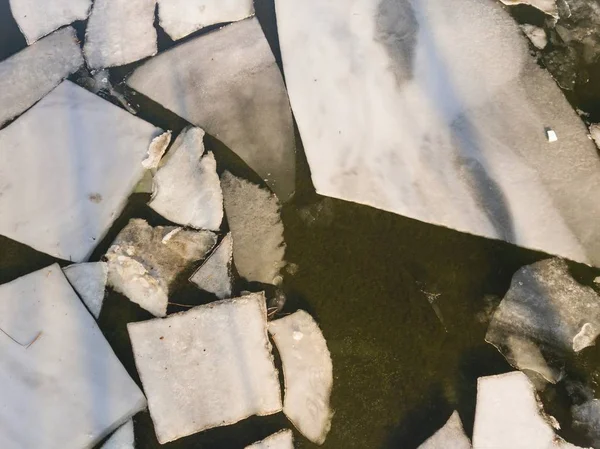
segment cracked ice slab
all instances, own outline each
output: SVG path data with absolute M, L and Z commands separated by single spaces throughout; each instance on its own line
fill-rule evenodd
M 0 350 L 0 447 L 15 449 L 43 448 L 47 449 L 90 448 L 145 406 L 146 402 L 142 393 L 116 357 L 94 320 L 68 283 L 59 266 L 55 264 L 0 286 Z
M 547 71 L 538 67 L 517 24 L 496 2 L 475 0 L 421 0 L 361 0 L 349 6 L 346 0 L 292 2 L 288 0 L 276 0 L 278 29 L 288 90 L 317 193 L 363 204 L 438 225 L 551 253 L 589 264 L 600 265 L 600 181 L 600 160 L 583 124 Z M 560 139 L 550 144 L 543 129 L 553 129 Z
M 102 99 L 69 81 L 65 81 L 23 115 L 0 132 L 0 210 L 11 212 L 0 214 L 0 234 L 62 259 L 80 262 L 86 260 L 122 210 L 130 194 L 143 173 L 142 161 L 153 136 L 159 133 L 159 129 Z
M 252 0 L 222 0 L 218 1 L 210 0 L 158 0 L 160 25 L 173 40 L 178 40 L 200 29 L 213 24 L 236 21 L 246 18 L 254 14 L 254 6 Z
M 283 318 L 270 322 L 268 326 L 269 332 L 272 336 L 282 361 L 285 384 L 284 406 L 283 410 L 285 414 L 299 431 L 311 441 L 317 444 L 323 444 L 331 426 L 332 412 L 330 405 L 330 399 L 333 382 L 332 364 L 331 357 L 322 333 L 315 321 L 309 314 L 301 310 Z
M 63 269 L 64 274 L 71 285 L 80 297 L 88 309 L 97 320 L 100 314 L 104 299 L 105 291 L 108 275 L 108 270 L 106 262 L 94 262 L 92 263 L 84 263 L 71 265 Z
M 95 0 L 93 8 L 87 25 L 84 52 L 88 66 L 93 69 L 98 69 L 124 65 L 157 54 L 157 35 L 154 23 L 156 0 Z
M 127 324 L 132 345 L 135 361 L 148 401 L 149 410 L 158 440 L 162 444 L 211 428 L 235 423 L 252 415 L 269 415 L 281 411 L 281 395 L 278 376 L 274 363 L 266 328 L 267 322 L 265 298 L 263 294 L 252 294 L 240 298 L 215 302 L 161 319 Z
M 167 51 L 148 61 L 135 71 L 126 83 L 133 88 L 204 130 L 224 143 L 261 176 L 282 201 L 287 200 L 295 190 L 295 142 L 291 112 L 282 76 L 266 39 L 256 18 L 251 18 L 227 26 L 196 38 Z
M 135 446 L 134 441 L 134 428 L 133 421 L 129 419 L 129 421 L 116 430 L 110 438 L 102 445 L 100 449 L 134 449 Z
M 230 232 L 224 237 L 219 245 L 197 271 L 193 275 L 189 280 L 201 289 L 214 294 L 220 299 L 224 299 L 230 297 L 232 292 L 232 277 L 231 268 L 233 256 L 233 240 Z
M 157 317 L 165 316 L 168 304 L 169 288 L 180 274 L 194 263 L 203 259 L 216 243 L 216 236 L 212 232 L 187 230 L 179 227 L 169 226 L 152 227 L 143 219 L 132 219 L 118 235 L 106 255 L 108 263 L 108 282 L 114 289 Z
M 162 161 L 153 179 L 153 196 L 148 205 L 165 218 L 176 223 L 198 229 L 219 230 L 223 217 L 223 197 L 219 179 L 216 169 L 216 160 L 211 152 L 205 154 L 203 139 L 205 133 L 201 128 L 189 127 L 181 132 L 167 155 Z
M 270 436 L 245 448 L 246 449 L 294 449 L 293 440 L 293 435 L 291 430 L 285 429 Z
M 465 434 L 458 412 L 455 411 L 444 426 L 431 437 L 422 444 L 418 449 L 470 449 L 472 448 L 470 440 Z
M 78 20 L 84 20 L 88 17 L 93 0 L 45 0 L 41 2 L 34 0 L 10 0 L 10 4 L 11 12 L 20 29 L 25 37 L 28 44 L 32 44 L 39 39 L 64 25 L 66 25 Z
M 24 112 L 61 83 L 61 81 L 80 68 L 84 63 L 77 37 L 73 28 L 67 27 L 52 34 L 0 63 L 0 126 Z

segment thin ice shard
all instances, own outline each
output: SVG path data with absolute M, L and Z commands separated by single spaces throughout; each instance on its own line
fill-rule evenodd
M 69 81 L 65 81 L 17 120 L 0 132 L 0 209 L 11 213 L 0 213 L 0 233 L 55 257 L 76 262 L 85 261 L 121 212 L 131 192 L 143 173 L 142 161 L 150 142 L 159 129 L 102 99 Z
M 219 139 L 233 151 L 261 176 L 282 201 L 287 200 L 295 190 L 295 142 L 291 112 L 282 76 L 266 39 L 256 18 L 251 18 L 227 26 L 191 40 L 153 58 L 136 70 L 127 82 L 130 86 Z
M 204 154 L 204 146 L 203 142 L 204 132 L 201 128 L 189 127 L 183 130 L 162 162 L 154 177 L 153 188 L 153 197 L 148 206 L 169 220 L 182 225 L 200 229 L 219 230 L 223 217 L 223 197 L 219 179 L 216 169 L 216 162 L 212 153 Z
M 100 314 L 104 299 L 105 291 L 108 275 L 108 270 L 106 262 L 94 262 L 92 263 L 84 263 L 71 265 L 63 269 L 63 271 L 69 282 L 74 289 L 95 318 L 98 319 Z
M 233 240 L 230 232 L 223 239 L 219 245 L 189 280 L 201 289 L 214 294 L 220 299 L 230 298 L 232 291 L 232 277 L 231 268 L 233 256 Z
M 431 437 L 422 444 L 418 449 L 470 449 L 472 448 L 470 440 L 465 434 L 459 414 L 455 411 L 444 426 Z
M 178 40 L 200 29 L 213 24 L 237 21 L 252 16 L 254 12 L 253 0 L 222 0 L 218 1 L 210 0 L 158 0 L 159 10 L 160 25 L 173 40 Z
M 283 366 L 285 385 L 284 406 L 283 411 L 298 430 L 311 441 L 318 444 L 323 444 L 331 426 L 332 412 L 330 405 L 330 397 L 333 384 L 333 377 L 331 357 L 321 330 L 310 315 L 304 311 L 300 310 L 283 318 L 270 322 L 268 328 L 271 335 L 280 354 Z
M 245 448 L 246 449 L 294 449 L 293 439 L 293 435 L 291 430 L 285 429 L 270 436 Z
M 156 0 L 95 0 L 86 31 L 86 39 L 84 47 L 84 54 L 89 67 L 95 69 L 125 65 L 155 54 L 157 53 L 157 34 L 154 25 L 154 19 Z
M 211 428 L 235 423 L 252 415 L 269 415 L 281 411 L 281 395 L 277 371 L 274 364 L 266 329 L 267 320 L 264 294 L 253 294 L 235 299 L 216 302 L 165 318 L 129 324 L 128 329 L 132 344 L 135 361 L 148 401 L 149 409 L 158 440 L 162 444 Z
M 272 284 L 285 264 L 283 259 L 285 252 L 285 245 L 283 237 L 284 230 L 280 215 L 280 207 L 276 196 L 252 183 L 226 172 L 221 176 L 221 184 L 223 191 L 225 211 L 234 242 L 233 253 L 236 267 L 240 275 L 251 281 L 255 281 Z
M 82 66 L 84 62 L 74 29 L 69 26 L 52 34 L 0 63 L 0 127 L 9 120 L 21 114 L 60 84 L 63 80 Z
M 0 424 L 0 447 L 15 449 L 43 448 L 48 449 L 91 448 L 121 424 L 146 406 L 145 397 L 116 357 L 94 320 L 68 283 L 59 266 L 55 264 L 0 286 L 0 327 L 6 334 L 0 332 Z
M 133 421 L 129 419 L 129 421 L 116 430 L 110 438 L 102 445 L 100 449 L 135 449 L 134 434 L 134 428 Z

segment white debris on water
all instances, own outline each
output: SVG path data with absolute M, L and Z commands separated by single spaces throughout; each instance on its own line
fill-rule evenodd
M 470 440 L 465 434 L 458 412 L 454 411 L 453 413 L 445 425 L 431 437 L 422 444 L 418 449 L 470 449 L 472 448 Z
M 232 277 L 231 268 L 233 256 L 233 241 L 231 233 L 228 233 L 209 257 L 193 275 L 189 280 L 201 289 L 214 294 L 220 299 L 230 298 L 232 291 Z
M 311 441 L 317 444 L 323 444 L 331 427 L 332 411 L 330 405 L 330 399 L 333 382 L 333 371 L 331 357 L 324 336 L 313 318 L 304 311 L 300 310 L 283 318 L 270 322 L 268 326 L 269 332 L 272 336 L 282 361 L 285 385 L 284 405 L 283 410 L 285 414 L 299 431 Z
M 169 145 L 171 141 L 172 131 L 167 131 L 162 134 L 154 138 L 151 143 L 149 147 L 146 159 L 142 160 L 142 164 L 147 170 L 153 169 L 157 169 L 159 164 Z
M 106 262 L 95 262 L 91 263 L 84 263 L 71 265 L 63 269 L 63 271 L 69 282 L 94 317 L 98 320 L 103 304 L 108 275 L 108 268 Z
M 293 439 L 293 435 L 291 430 L 285 429 L 270 436 L 245 448 L 246 449 L 294 449 Z
M 547 46 L 548 40 L 546 33 L 544 29 L 530 24 L 521 24 L 520 26 L 525 34 L 536 48 L 543 50 Z
M 115 355 L 93 318 L 72 289 L 59 266 L 55 264 L 0 286 L 0 419 L 2 430 L 0 434 L 0 447 L 15 449 L 43 448 L 48 449 L 91 448 L 121 424 L 147 405 L 144 396 Z
M 263 294 L 253 294 L 239 298 L 215 302 L 161 319 L 132 323 L 128 325 L 135 361 L 148 401 L 149 409 L 158 440 L 162 444 L 208 429 L 235 423 L 252 415 L 269 415 L 281 411 L 281 395 L 278 376 L 274 363 L 266 328 L 267 322 L 265 298 Z
M 134 428 L 133 422 L 134 421 L 130 420 L 123 425 L 113 433 L 111 437 L 102 445 L 100 449 L 135 449 Z
M 560 18 L 559 17 L 559 12 L 556 0 L 499 0 L 506 5 L 511 6 L 522 4 L 531 6 L 556 19 Z

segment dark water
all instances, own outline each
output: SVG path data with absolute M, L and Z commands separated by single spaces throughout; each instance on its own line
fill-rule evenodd
M 491 308 L 508 289 L 512 274 L 523 265 L 539 260 L 547 255 L 416 221 L 348 202 L 319 197 L 315 193 L 298 136 L 297 195 L 282 209 L 288 260 L 299 267 L 295 275 L 286 274 L 284 288 L 288 298 L 283 314 L 302 308 L 310 312 L 321 325 L 333 358 L 334 384 L 332 403 L 335 413 L 331 431 L 323 447 L 333 449 L 408 449 L 417 447 L 446 421 L 454 409 L 458 410 L 467 432 L 471 435 L 475 408 L 476 381 L 478 377 L 512 370 L 497 350 L 483 341 Z M 206 431 L 160 447 L 156 440 L 148 412 L 134 418 L 137 448 L 240 448 L 290 425 L 283 414 L 267 417 L 253 417 L 235 425 Z M 126 328 L 127 322 L 151 319 L 151 315 L 115 292 L 109 291 L 98 324 L 132 377 L 139 383 Z M 55 262 L 52 258 L 0 236 L 0 284 Z M 168 223 L 145 205 L 150 196 L 136 193 L 91 259 L 99 260 L 121 228 L 133 217 L 145 218 L 153 225 Z M 188 123 L 141 95 L 134 96 L 122 86 L 134 106 L 139 106 L 139 116 L 161 127 L 179 132 Z M 0 0 L 0 60 L 26 46 L 9 14 L 8 0 Z M 205 146 L 215 153 L 219 167 L 259 183 L 261 179 L 221 142 L 208 136 Z M 544 392 L 547 409 L 561 419 L 564 435 L 577 442 L 581 439 L 571 431 L 565 390 L 559 385 Z M 256 1 L 257 14 L 279 63 L 280 60 L 272 1 Z M 577 359 L 570 361 L 570 371 L 586 381 L 599 364 L 600 348 L 586 348 Z M 185 304 L 202 304 L 214 299 L 181 282 L 170 301 Z M 579 281 L 589 284 L 600 271 L 573 264 L 572 269 Z M 111 70 L 111 80 L 117 83 L 138 64 Z M 159 29 L 159 44 L 161 51 L 174 45 Z M 316 448 L 295 431 L 297 448 Z M 237 288 L 258 290 L 262 287 L 238 282 Z M 169 312 L 184 310 L 171 305 Z M 84 22 L 77 27 L 83 36 Z M 436 310 L 429 304 L 434 297 Z

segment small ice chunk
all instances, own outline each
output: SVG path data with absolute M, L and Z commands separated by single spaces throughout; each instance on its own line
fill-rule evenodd
M 530 24 L 523 24 L 519 26 L 530 40 L 535 47 L 541 50 L 547 46 L 548 40 L 546 33 L 544 29 Z
M 86 39 L 84 47 L 84 54 L 89 67 L 95 69 L 125 65 L 155 54 L 157 53 L 157 33 L 154 27 L 154 20 L 156 0 L 95 0 L 86 31 Z
M 252 16 L 254 12 L 253 0 L 158 0 L 159 10 L 160 25 L 173 40 L 178 40 L 200 29 L 213 24 L 237 21 Z
M 598 148 L 600 148 L 600 124 L 591 124 L 589 128 L 590 136 Z
M 431 437 L 422 444 L 418 449 L 471 449 L 471 443 L 469 439 L 465 434 L 458 412 L 455 411 L 444 426 Z
M 68 27 L 52 34 L 0 63 L 0 127 L 8 121 L 24 112 L 61 83 L 61 81 L 80 68 L 84 63 L 75 32 L 72 27 Z
M 154 138 L 151 143 L 148 150 L 148 154 L 146 158 L 142 163 L 143 167 L 147 169 L 154 169 L 158 168 L 158 166 L 165 152 L 171 141 L 172 133 L 171 131 L 168 131 Z
M 285 414 L 299 431 L 311 441 L 317 444 L 323 444 L 331 426 L 332 412 L 330 405 L 330 397 L 333 383 L 332 364 L 331 357 L 322 333 L 315 321 L 309 314 L 301 310 L 283 318 L 270 322 L 268 328 L 281 357 L 283 367 L 285 386 L 284 406 L 283 410 Z M 302 334 L 303 338 L 298 339 L 298 333 Z
M 28 44 L 32 44 L 42 37 L 63 26 L 78 20 L 85 20 L 88 16 L 91 8 L 92 0 L 45 0 L 42 2 L 35 0 L 10 0 L 11 12 L 20 29 L 23 33 Z
M 245 449 L 294 449 L 293 440 L 293 435 L 291 430 L 285 429 L 274 434 L 262 440 L 251 445 L 246 447 Z
M 129 419 L 129 421 L 116 430 L 110 438 L 102 445 L 100 449 L 135 449 L 134 432 L 134 428 L 133 421 Z
M 547 139 L 549 143 L 552 143 L 557 141 L 558 139 L 558 137 L 556 133 L 553 129 L 547 127 L 545 130 Z
M 114 289 L 156 316 L 160 317 L 165 316 L 168 304 L 169 287 L 180 273 L 189 268 L 191 264 L 202 259 L 216 244 L 216 236 L 212 232 L 187 230 L 171 226 L 162 226 L 152 227 L 143 219 L 132 219 L 119 234 L 106 254 L 108 265 L 108 282 Z
M 230 232 L 228 233 L 206 261 L 203 264 L 193 275 L 189 280 L 201 289 L 214 294 L 220 299 L 230 298 L 232 291 L 232 279 L 231 268 L 233 253 L 233 240 Z
M 71 287 L 58 265 L 55 264 L 0 286 L 0 424 L 0 448 L 13 449 L 41 449 L 90 448 L 147 405 L 143 394 L 117 358 L 92 317 Z
M 216 162 L 212 153 L 204 154 L 203 138 L 205 133 L 201 128 L 188 127 L 179 135 L 170 151 L 162 162 L 154 178 L 153 197 L 148 206 L 169 220 L 182 225 L 200 229 L 219 230 L 223 217 L 223 197 L 219 179 L 216 169 Z
M 106 262 L 95 262 L 91 263 L 84 263 L 71 265 L 63 269 L 63 271 L 69 282 L 74 289 L 95 318 L 98 319 L 100 314 L 103 303 L 108 275 L 108 270 Z
M 529 5 L 556 19 L 559 19 L 559 14 L 558 7 L 555 0 L 501 0 L 505 5 L 512 6 L 520 4 Z
M 158 440 L 162 444 L 211 428 L 235 423 L 252 415 L 269 415 L 281 411 L 281 395 L 277 371 L 275 367 L 266 329 L 267 322 L 265 298 L 263 294 L 253 294 L 240 298 L 210 303 L 166 318 L 127 324 L 132 345 L 135 361 L 148 401 L 149 409 Z
M 600 286 L 600 275 L 598 278 L 597 276 L 594 280 L 594 282 L 595 284 L 599 284 Z
M 573 339 L 573 349 L 576 353 L 580 351 L 587 347 L 594 345 L 596 337 L 600 334 L 600 330 L 594 324 L 588 323 L 584 323 L 581 329 Z
M 280 215 L 280 207 L 276 196 L 255 184 L 237 177 L 226 171 L 221 178 L 221 184 L 223 191 L 225 211 L 234 242 L 233 254 L 236 267 L 240 275 L 248 280 L 271 284 L 284 266 L 285 244 L 283 234 L 284 230 Z

